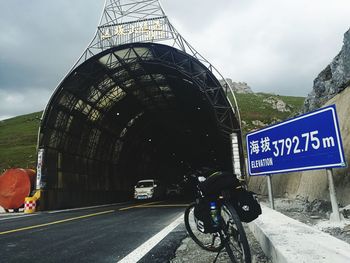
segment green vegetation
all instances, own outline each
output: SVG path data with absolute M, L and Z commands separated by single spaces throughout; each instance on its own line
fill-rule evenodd
M 298 97 L 284 96 L 262 93 L 256 93 L 254 94 L 236 94 L 236 98 L 240 111 L 242 122 L 243 133 L 245 136 L 246 133 L 256 129 L 259 129 L 265 126 L 288 119 L 299 114 L 303 105 L 305 98 L 303 97 Z M 285 104 L 285 111 L 281 111 L 273 108 L 273 104 L 275 104 L 280 100 L 279 104 Z
M 42 112 L 38 112 L 30 114 L 16 117 L 8 120 L 0 121 L 0 172 L 4 169 L 12 167 L 34 168 L 36 161 L 36 146 L 38 129 Z M 297 115 L 303 105 L 304 97 L 295 97 L 283 96 L 261 93 L 255 94 L 237 94 L 236 97 L 240 110 L 242 120 L 243 134 L 256 129 L 262 128 L 263 126 L 278 122 Z M 284 101 L 287 111 L 283 112 L 273 108 L 271 101 L 277 101 L 279 100 Z
M 0 121 L 0 172 L 4 169 L 15 167 L 26 168 L 34 168 L 36 161 L 36 147 L 38 130 L 41 116 L 42 112 L 38 112 L 30 114 L 19 116 L 11 119 Z

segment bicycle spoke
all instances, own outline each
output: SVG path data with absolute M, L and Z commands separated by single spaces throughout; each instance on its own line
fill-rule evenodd
M 214 246 L 215 240 L 215 239 L 219 237 L 215 234 L 213 234 L 212 239 L 211 246 Z
M 247 251 L 247 243 L 243 244 L 242 241 L 242 234 L 246 234 L 244 232 L 242 233 L 240 232 L 244 231 L 240 221 L 237 214 L 232 214 L 236 211 L 231 211 L 223 204 L 222 211 L 222 216 L 224 223 L 222 224 L 226 237 L 224 241 L 226 250 L 230 257 L 233 262 L 237 262 L 241 263 L 246 262 L 251 262 L 251 258 L 250 254 L 249 249 Z
M 209 251 L 218 252 L 222 248 L 224 244 L 222 244 L 220 237 L 218 233 L 204 233 L 200 231 L 197 227 L 197 224 L 194 215 L 193 210 L 194 204 L 193 204 L 186 210 L 185 215 L 185 225 L 188 232 L 191 238 L 200 246 L 204 249 L 208 250 Z
M 236 258 L 233 252 L 229 246 L 228 242 L 225 247 L 227 248 L 225 249 L 229 256 L 232 262 L 237 262 L 236 259 Z
M 243 255 L 243 253 L 241 247 L 239 246 L 240 249 L 238 249 L 235 245 L 235 243 L 234 245 L 231 241 L 229 242 L 235 250 L 237 252 L 242 255 Z

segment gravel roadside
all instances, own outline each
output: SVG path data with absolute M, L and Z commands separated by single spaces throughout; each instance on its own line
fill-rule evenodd
M 169 262 L 174 263 L 190 262 L 197 263 L 212 263 L 216 257 L 217 253 L 209 252 L 202 249 L 189 237 L 188 237 L 183 240 L 181 245 L 177 250 L 174 258 Z M 258 242 L 250 231 L 246 225 L 245 229 L 250 247 L 251 248 L 252 260 L 253 263 L 272 263 L 272 261 L 267 258 L 263 252 Z M 217 262 L 231 262 L 228 256 L 224 251 L 218 256 Z

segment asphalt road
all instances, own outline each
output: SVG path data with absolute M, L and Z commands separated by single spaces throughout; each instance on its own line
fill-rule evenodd
M 147 202 L 139 203 L 131 202 L 99 207 L 47 212 L 40 212 L 30 215 L 0 214 L 0 262 L 112 262 L 118 262 L 125 263 L 129 262 L 154 263 L 172 262 L 176 263 L 189 262 L 212 262 L 216 254 L 210 253 L 200 249 L 193 241 L 188 238 L 183 222 L 183 214 L 186 204 L 182 202 L 166 202 Z M 246 229 L 254 262 L 264 263 L 270 262 L 264 255 L 258 243 L 248 229 Z M 227 255 L 222 255 L 220 262 L 228 262 Z
M 150 203 L 152 202 L 136 203 L 130 203 L 76 210 L 49 212 L 41 212 L 27 216 L 0 216 L 0 262 L 117 262 L 133 252 L 142 245 L 147 248 L 152 243 L 150 239 L 182 215 L 185 208 L 184 204 L 178 204 L 162 202 Z M 187 235 L 181 223 L 156 246 L 144 255 L 137 252 L 141 262 L 166 262 L 174 256 L 176 248 L 180 245 L 181 240 Z M 129 260 L 133 261 L 132 256 Z

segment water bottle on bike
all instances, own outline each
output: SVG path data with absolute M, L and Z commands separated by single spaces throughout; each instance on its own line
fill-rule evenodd
M 211 202 L 210 205 L 210 214 L 212 219 L 213 227 L 216 228 L 219 226 L 219 217 L 218 210 L 216 204 L 216 202 Z

